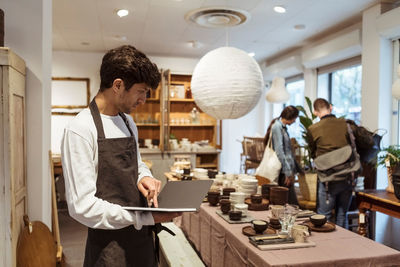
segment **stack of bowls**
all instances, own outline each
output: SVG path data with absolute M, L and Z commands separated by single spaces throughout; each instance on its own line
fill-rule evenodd
M 257 193 L 258 181 L 257 179 L 253 179 L 245 178 L 240 181 L 239 190 L 241 192 L 245 193 L 246 195 L 246 197 L 250 197 L 251 194 L 253 194 Z
M 208 171 L 207 169 L 199 168 L 195 168 L 193 172 L 193 176 L 198 179 L 200 180 L 205 179 L 209 179 L 208 175 Z
M 246 194 L 242 192 L 231 192 L 229 197 L 229 201 L 230 199 L 232 205 L 239 204 L 243 204 L 246 196 Z
M 279 186 L 275 186 L 277 187 L 271 187 L 270 190 L 270 203 L 273 205 L 283 205 L 287 203 L 288 203 L 288 188 Z

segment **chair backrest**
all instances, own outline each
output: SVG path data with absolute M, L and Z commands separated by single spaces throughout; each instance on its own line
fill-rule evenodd
M 242 141 L 243 155 L 245 155 L 247 160 L 253 161 L 256 162 L 261 162 L 263 155 L 265 147 L 264 146 L 264 138 L 262 137 L 250 137 L 244 136 Z

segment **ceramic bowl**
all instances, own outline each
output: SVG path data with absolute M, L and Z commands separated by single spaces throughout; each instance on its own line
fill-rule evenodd
M 242 185 L 251 185 L 255 186 L 253 185 L 257 186 L 258 184 L 258 180 L 256 179 L 252 179 L 244 178 L 246 179 L 242 179 L 241 182 Z
M 220 193 L 215 191 L 209 191 L 207 196 L 208 202 L 211 204 L 209 205 L 215 206 L 219 203 L 219 199 Z
M 251 221 L 252 226 L 256 233 L 259 234 L 263 233 L 268 227 L 268 222 L 264 220 L 256 219 Z
M 251 197 L 251 203 L 255 204 L 259 204 L 262 203 L 262 195 L 260 194 L 252 194 Z
M 237 189 L 230 187 L 226 187 L 228 188 L 223 188 L 223 195 L 228 196 L 229 196 L 231 192 L 235 192 L 236 190 Z
M 325 215 L 320 214 L 316 214 L 311 216 L 310 215 L 310 220 L 312 224 L 316 227 L 320 227 L 324 225 L 327 221 L 327 219 Z
M 227 199 L 222 199 L 221 201 L 220 199 L 220 204 L 222 213 L 224 214 L 228 214 L 228 213 L 231 209 L 231 202 Z
M 230 211 L 229 212 L 229 216 L 230 220 L 237 221 L 241 219 L 242 215 L 242 211 L 232 210 Z

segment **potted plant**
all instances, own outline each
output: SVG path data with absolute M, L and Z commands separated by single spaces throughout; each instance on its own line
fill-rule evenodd
M 377 165 L 383 166 L 387 168 L 388 178 L 388 185 L 386 189 L 386 191 L 393 193 L 394 193 L 392 175 L 395 169 L 400 166 L 400 146 L 398 145 L 390 145 L 390 146 L 383 149 L 381 151 L 380 155 L 378 156 L 378 160 Z
M 299 183 L 300 191 L 302 195 L 304 200 L 314 202 L 316 202 L 317 188 L 317 174 L 313 166 L 312 159 L 310 144 L 312 141 L 312 137 L 308 129 L 312 125 L 314 120 L 316 117 L 313 112 L 312 103 L 309 97 L 305 97 L 305 101 L 308 108 L 308 112 L 303 106 L 296 106 L 300 113 L 299 118 L 302 129 L 302 137 L 304 141 L 303 149 L 301 151 L 301 160 L 303 164 L 305 170 L 305 174 L 299 174 Z

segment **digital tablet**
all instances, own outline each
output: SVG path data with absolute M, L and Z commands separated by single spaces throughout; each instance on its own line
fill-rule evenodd
M 210 188 L 213 183 L 213 180 L 189 180 L 185 181 L 168 181 L 158 196 L 158 208 L 148 207 L 122 207 L 127 210 L 150 211 L 173 212 L 187 212 L 196 211 L 200 206 L 203 200 Z

